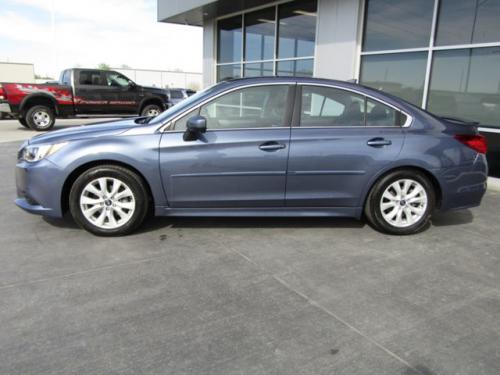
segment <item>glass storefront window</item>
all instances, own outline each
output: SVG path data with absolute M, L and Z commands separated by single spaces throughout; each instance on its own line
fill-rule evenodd
M 500 0 L 489 0 L 485 1 L 469 0 L 440 0 L 440 7 L 437 28 L 436 45 L 466 44 L 477 43 L 496 42 L 500 40 L 500 29 L 499 25 L 500 5 Z
M 314 59 L 304 59 L 302 60 L 295 60 L 279 61 L 277 64 L 276 75 L 281 76 L 290 76 L 313 77 L 313 71 Z
M 220 20 L 218 24 L 218 63 L 236 62 L 241 61 L 242 57 L 242 16 L 237 16 L 231 18 Z
M 304 0 L 290 3 L 286 3 L 279 6 L 278 10 L 279 18 L 278 58 L 308 57 L 314 55 L 316 24 L 316 15 L 317 1 Z
M 274 57 L 275 20 L 275 8 L 273 7 L 253 12 L 245 15 L 245 61 L 266 60 L 273 59 Z
M 217 66 L 217 81 L 220 81 L 233 78 L 240 78 L 241 76 L 241 64 L 230 64 L 228 65 L 221 65 Z
M 500 127 L 500 68 L 500 47 L 484 48 L 438 51 L 434 52 L 428 104 L 427 108 L 432 112 L 437 114 L 468 119 L 480 122 L 480 125 Z
M 271 62 L 264 62 L 262 63 L 248 63 L 244 65 L 244 76 L 247 77 L 271 76 L 273 75 L 273 63 Z
M 366 16 L 364 35 L 363 51 L 390 50 L 423 47 L 428 46 L 430 37 L 434 4 L 434 0 L 401 0 L 397 1 L 389 0 L 367 0 L 366 7 Z
M 362 84 L 387 92 L 402 98 L 416 105 L 421 106 L 423 94 L 427 60 L 427 52 L 412 52 L 408 53 L 400 53 L 376 55 L 366 55 L 362 57 L 360 80 Z

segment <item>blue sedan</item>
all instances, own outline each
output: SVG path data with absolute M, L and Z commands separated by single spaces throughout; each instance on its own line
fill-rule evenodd
M 393 234 L 412 234 L 426 228 L 433 212 L 478 206 L 486 190 L 487 170 L 485 141 L 474 124 L 455 119 L 437 117 L 401 100 L 373 89 L 350 83 L 323 79 L 274 77 L 231 80 L 218 84 L 198 93 L 154 118 L 133 118 L 53 132 L 32 138 L 19 149 L 16 173 L 17 205 L 28 212 L 61 218 L 68 210 L 80 226 L 97 235 L 124 235 L 139 227 L 149 211 L 158 216 L 317 216 L 366 218 L 371 225 L 381 231 Z

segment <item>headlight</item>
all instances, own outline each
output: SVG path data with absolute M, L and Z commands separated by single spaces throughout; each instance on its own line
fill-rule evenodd
M 30 162 L 35 162 L 40 160 L 53 154 L 65 146 L 69 142 L 64 142 L 60 143 L 52 144 L 30 145 L 24 147 L 21 153 L 21 159 Z

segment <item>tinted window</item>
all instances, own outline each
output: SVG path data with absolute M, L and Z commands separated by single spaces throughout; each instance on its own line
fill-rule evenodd
M 106 83 L 108 86 L 115 87 L 125 87 L 129 85 L 130 80 L 121 74 L 116 72 L 106 72 Z
M 80 71 L 79 78 L 79 84 L 82 85 L 103 85 L 101 78 L 101 72 L 99 71 Z
M 436 45 L 463 44 L 493 42 L 500 40 L 500 29 L 499 25 L 500 9 L 500 0 L 488 0 L 484 1 L 470 0 L 440 0 L 440 5 L 436 41 Z
M 241 64 L 233 64 L 229 65 L 221 65 L 217 66 L 217 81 L 227 80 L 228 79 L 241 77 Z
M 305 86 L 302 88 L 301 119 L 301 126 L 364 126 L 364 96 L 359 95 L 344 90 L 332 88 L 315 86 Z
M 366 6 L 366 19 L 363 48 L 364 51 L 388 50 L 421 47 L 428 46 L 430 37 L 434 4 L 434 0 L 368 0 Z
M 307 0 L 303 1 L 297 1 L 283 4 L 279 6 L 279 23 L 278 58 L 286 58 L 312 56 L 314 55 L 314 51 L 316 28 L 316 10 L 317 6 L 316 1 Z
M 279 61 L 277 64 L 277 76 L 290 76 L 313 77 L 313 71 L 314 59 L 302 59 L 300 60 Z
M 399 53 L 379 55 L 367 55 L 362 57 L 360 82 L 365 85 L 388 92 L 404 99 L 416 105 L 420 106 L 422 102 L 423 93 L 427 60 L 427 52 L 413 52 L 411 53 Z
M 428 110 L 437 114 L 463 118 L 478 121 L 483 125 L 500 127 L 500 47 L 484 48 L 439 51 L 434 51 L 428 103 Z
M 285 123 L 285 116 L 289 87 L 284 85 L 273 85 L 271 86 L 262 86 L 246 88 L 226 94 L 201 107 L 200 115 L 207 118 L 207 129 L 248 128 L 273 127 L 288 126 Z
M 236 62 L 242 60 L 242 15 L 230 18 L 221 20 L 218 23 L 218 61 L 222 63 L 229 62 Z
M 366 112 L 366 126 L 382 126 L 386 127 L 391 126 L 399 126 L 403 125 L 406 121 L 406 116 L 400 112 L 380 102 L 367 98 L 366 107 L 365 114 Z
M 274 7 L 246 14 L 245 17 L 245 61 L 273 59 L 274 55 L 275 14 L 275 8 Z
M 273 63 L 271 62 L 267 62 L 263 63 L 248 63 L 244 65 L 244 76 L 247 77 L 270 76 L 274 75 L 273 74 Z
M 173 99 L 180 99 L 184 98 L 184 96 L 181 90 L 170 90 L 170 97 Z

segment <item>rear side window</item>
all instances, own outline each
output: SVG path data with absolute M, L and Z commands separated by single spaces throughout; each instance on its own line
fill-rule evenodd
M 92 85 L 99 86 L 103 85 L 103 83 L 101 77 L 101 72 L 99 71 L 80 71 L 79 78 L 79 84 L 82 85 Z
M 367 98 L 366 105 L 366 126 L 402 126 L 406 121 L 406 116 L 400 112 L 384 104 L 374 100 Z
M 61 83 L 65 85 L 70 85 L 71 83 L 71 71 L 69 70 L 65 70 L 62 75 Z
M 334 88 L 317 86 L 302 86 L 301 105 L 300 126 L 305 127 L 321 127 L 326 126 L 337 127 L 346 127 L 381 126 L 385 127 L 396 126 L 402 126 L 406 121 L 406 116 L 399 111 L 382 103 L 359 94 L 346 90 Z

